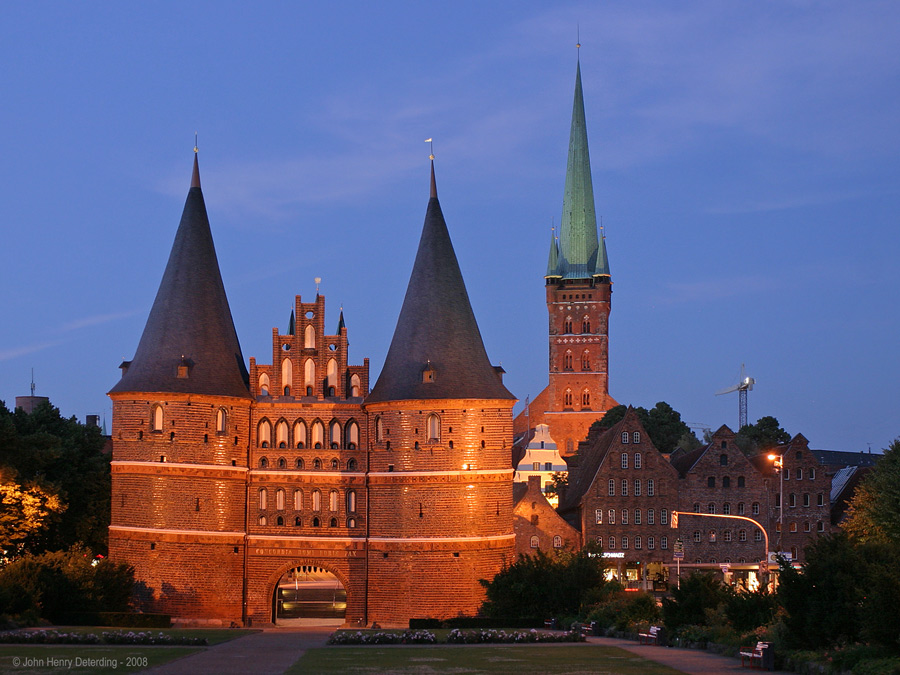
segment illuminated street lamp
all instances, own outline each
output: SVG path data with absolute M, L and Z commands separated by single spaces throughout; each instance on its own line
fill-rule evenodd
M 779 474 L 780 478 L 779 507 L 779 521 L 777 543 L 777 551 L 780 553 L 782 549 L 783 515 L 784 510 L 783 497 L 783 485 L 784 481 L 783 466 L 783 455 L 769 454 L 767 458 L 773 462 L 774 471 Z

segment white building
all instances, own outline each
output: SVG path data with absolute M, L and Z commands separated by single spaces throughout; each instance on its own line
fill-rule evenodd
M 560 473 L 567 475 L 567 466 L 559 453 L 556 444 L 549 434 L 549 426 L 545 424 L 540 424 L 535 427 L 534 436 L 527 445 L 524 456 L 516 468 L 514 482 L 527 482 L 530 476 L 537 476 L 541 478 L 542 491 L 546 494 L 547 488 L 553 484 L 553 473 Z M 558 502 L 556 494 L 547 496 L 548 500 L 555 508 Z

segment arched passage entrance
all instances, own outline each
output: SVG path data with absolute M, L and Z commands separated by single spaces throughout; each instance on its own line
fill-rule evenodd
M 341 580 L 334 573 L 315 565 L 300 565 L 287 570 L 276 583 L 272 600 L 272 612 L 273 622 L 277 625 L 339 625 L 344 622 L 347 602 L 347 592 Z

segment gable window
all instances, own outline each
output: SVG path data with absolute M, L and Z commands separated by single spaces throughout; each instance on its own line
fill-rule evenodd
M 598 524 L 602 524 L 603 522 L 603 510 L 601 509 L 596 509 L 595 512 L 595 523 Z
M 634 495 L 636 496 L 640 496 L 641 494 L 641 480 L 639 479 L 635 479 L 634 482 Z
M 720 455 L 720 466 L 727 466 L 728 464 L 728 456 L 725 452 Z
M 535 549 L 539 547 L 539 537 L 537 536 L 532 536 L 530 540 L 530 547 Z
M 615 510 L 613 509 L 609 509 L 607 513 L 608 520 L 608 524 L 612 525 L 615 524 Z
M 722 478 L 722 487 L 725 488 L 730 488 L 730 477 L 726 476 Z
M 664 525 L 668 524 L 668 510 L 666 509 L 661 509 L 660 512 L 660 524 Z
M 815 468 L 810 468 L 808 472 L 809 474 L 809 479 L 814 481 L 816 476 L 816 472 Z
M 757 502 L 753 502 L 755 503 L 752 503 L 751 511 L 753 515 L 758 515 L 759 513 L 759 503 Z
M 660 548 L 664 550 L 667 550 L 668 546 L 668 540 L 667 536 L 661 536 L 660 541 Z
M 608 542 L 608 547 L 610 550 L 615 549 L 616 545 L 615 537 L 614 536 L 610 536 Z
M 803 496 L 803 506 L 805 507 L 809 507 L 810 505 L 810 496 L 808 493 L 804 493 Z
M 633 521 L 635 525 L 640 525 L 642 520 L 641 516 L 641 512 L 640 509 L 635 509 L 634 512 L 634 517 Z
M 634 453 L 634 469 L 642 469 L 642 458 L 641 453 Z M 634 440 L 635 443 L 639 442 L 638 440 Z M 634 432 L 637 433 L 639 432 Z
M 622 509 L 621 512 L 621 524 L 628 524 L 628 510 L 626 509 Z
M 737 514 L 740 515 L 744 515 L 745 511 L 745 506 L 743 502 L 739 502 L 737 508 Z
M 824 506 L 824 497 L 823 493 L 819 493 L 818 495 L 817 493 L 817 506 Z
M 627 469 L 628 467 L 628 454 L 626 453 L 622 453 L 621 456 L 621 468 L 623 469 Z
M 715 514 L 716 512 L 716 505 L 713 503 L 709 503 L 707 513 L 710 514 Z
M 652 549 L 651 550 L 655 548 L 655 537 L 653 536 L 648 536 L 647 541 L 647 545 L 648 549 Z
M 715 478 L 714 476 L 710 476 L 707 480 L 707 485 L 710 489 L 715 487 Z
M 609 479 L 608 484 L 608 495 L 611 496 L 615 496 L 615 480 L 613 479 Z
M 648 479 L 647 484 L 647 496 L 655 496 L 655 479 Z
M 642 538 L 639 536 L 635 536 L 634 539 L 634 548 L 637 549 L 641 549 L 642 547 Z
M 629 547 L 629 540 L 627 536 L 622 536 L 621 539 L 621 548 L 624 549 L 628 549 Z
M 628 496 L 628 480 L 626 479 L 622 479 L 621 482 L 621 496 Z
M 648 509 L 647 514 L 647 523 L 651 525 L 655 523 L 655 510 L 653 509 Z
M 555 535 L 553 539 L 553 547 L 556 548 L 561 548 L 562 546 L 562 537 L 559 535 Z
M 701 532 L 699 531 L 694 531 L 693 534 L 693 541 L 698 544 L 701 540 Z
M 723 508 L 722 513 L 726 515 L 730 515 L 731 513 L 731 508 L 730 503 L 725 503 L 724 505 L 723 503 Z
M 737 484 L 738 488 L 742 488 L 745 487 L 745 477 L 743 476 L 739 476 L 737 480 Z
M 632 442 L 636 444 L 640 443 L 641 439 L 641 435 L 639 431 L 634 431 L 632 435 Z M 639 466 L 635 466 L 635 468 L 640 468 Z
M 629 436 L 628 432 L 622 432 L 621 437 L 621 443 L 624 444 L 628 444 L 629 442 Z M 624 463 L 622 468 L 627 468 L 627 460 L 622 460 L 626 463 Z

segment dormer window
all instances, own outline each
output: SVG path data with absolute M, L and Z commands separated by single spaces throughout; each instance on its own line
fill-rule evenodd
M 177 379 L 188 379 L 190 369 L 195 363 L 189 358 L 182 356 L 181 361 L 177 368 Z
M 429 359 L 426 363 L 425 367 L 422 372 L 422 378 L 423 383 L 431 383 L 435 382 L 436 376 L 436 372 Z

